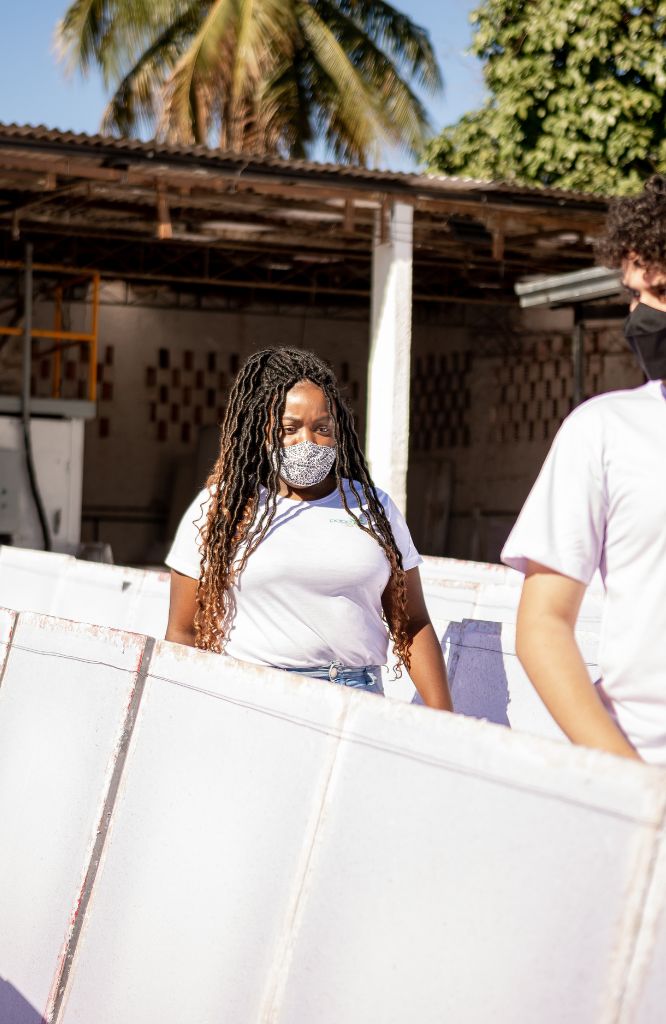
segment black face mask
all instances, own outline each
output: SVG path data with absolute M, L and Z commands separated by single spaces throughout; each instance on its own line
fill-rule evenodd
M 651 380 L 666 379 L 666 312 L 655 309 L 640 302 L 624 322 L 624 334 L 646 376 Z

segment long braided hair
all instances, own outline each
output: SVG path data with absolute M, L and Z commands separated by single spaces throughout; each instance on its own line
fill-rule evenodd
M 353 516 L 358 528 L 372 536 L 386 553 L 391 572 L 386 605 L 386 620 L 398 666 L 410 664 L 406 581 L 401 556 L 386 514 L 371 479 L 348 406 L 340 394 L 335 376 L 326 364 L 311 352 L 286 348 L 260 350 L 247 359 L 234 382 L 221 429 L 219 456 L 206 483 L 211 497 L 208 513 L 201 532 L 201 563 L 195 619 L 195 647 L 220 653 L 226 641 L 233 614 L 232 588 L 251 555 L 267 534 L 275 515 L 279 486 L 279 464 L 268 453 L 282 447 L 282 419 L 287 394 L 298 382 L 307 381 L 321 388 L 334 421 L 337 452 L 334 468 L 338 492 L 345 510 L 351 515 L 344 486 L 345 481 L 360 506 L 359 484 L 368 509 L 365 517 Z M 266 501 L 260 504 L 260 488 L 264 486 L 267 492 Z

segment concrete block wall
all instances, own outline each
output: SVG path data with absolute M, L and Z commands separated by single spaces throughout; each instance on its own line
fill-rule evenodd
M 0 853 L 2 1006 L 11 1007 L 11 1024 L 119 1024 L 245 1021 L 261 1024 L 367 1024 L 511 1021 L 517 1024 L 659 1024 L 666 989 L 653 938 L 666 908 L 662 869 L 666 776 L 658 769 L 518 734 L 489 725 L 241 664 L 139 636 L 25 613 L 0 612 L 0 813 L 6 838 Z
M 413 342 L 414 386 L 411 429 L 413 478 L 407 502 L 417 503 L 429 470 L 450 480 L 445 500 L 435 492 L 441 514 L 448 515 L 448 529 L 431 534 L 437 547 L 426 540 L 421 546 L 428 554 L 495 562 L 512 525 L 538 473 L 558 427 L 572 407 L 573 381 L 571 362 L 572 310 L 519 310 L 508 306 L 484 307 L 451 304 L 443 311 L 423 311 L 415 319 Z M 585 332 L 586 368 L 585 397 L 642 384 L 643 377 L 623 337 L 621 323 L 614 321 L 589 324 Z
M 199 430 L 218 424 L 230 382 L 240 362 L 258 347 L 284 344 L 311 348 L 333 364 L 357 413 L 360 436 L 364 436 L 369 322 L 364 310 L 318 309 L 301 306 L 233 308 L 227 296 L 195 297 L 154 288 L 129 288 L 120 282 L 103 283 L 98 376 L 99 418 L 86 426 L 84 482 L 84 539 L 110 542 L 117 562 L 155 565 L 161 561 L 174 526 L 173 505 L 183 509 L 202 481 L 192 479 Z M 447 304 L 437 309 L 415 306 L 413 322 L 410 477 L 408 483 L 408 516 L 424 553 L 497 562 L 503 542 L 539 470 L 558 425 L 571 406 L 572 382 L 570 354 L 572 322 L 571 311 L 520 311 L 512 307 Z M 586 334 L 588 395 L 641 383 L 641 376 L 615 322 L 591 326 Z M 85 382 L 86 366 L 73 349 L 66 357 L 65 392 L 76 398 Z M 67 310 L 72 328 L 87 326 L 89 311 L 84 303 L 73 303 Z M 36 390 L 50 388 L 48 361 L 36 360 Z M 35 311 L 37 325 L 51 324 L 52 308 L 42 303 Z M 0 389 L 8 371 L 0 366 Z M 117 517 L 104 516 L 109 509 L 118 509 Z

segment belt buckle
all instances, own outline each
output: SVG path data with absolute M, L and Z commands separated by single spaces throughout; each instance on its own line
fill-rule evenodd
M 342 662 L 337 661 L 333 661 L 329 667 L 329 679 L 332 683 L 336 681 L 340 672 L 343 668 Z

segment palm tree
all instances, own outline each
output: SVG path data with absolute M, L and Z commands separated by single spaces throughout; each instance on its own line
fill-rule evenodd
M 73 0 L 57 29 L 58 46 L 73 66 L 85 72 L 96 64 L 113 94 L 104 116 L 103 130 L 130 136 L 146 128 L 168 141 L 218 144 L 223 149 L 302 158 L 320 138 L 335 159 L 361 165 L 377 159 L 383 145 L 399 145 L 416 155 L 422 151 L 427 125 L 426 113 L 411 84 L 434 92 L 442 82 L 427 32 L 383 0 Z

